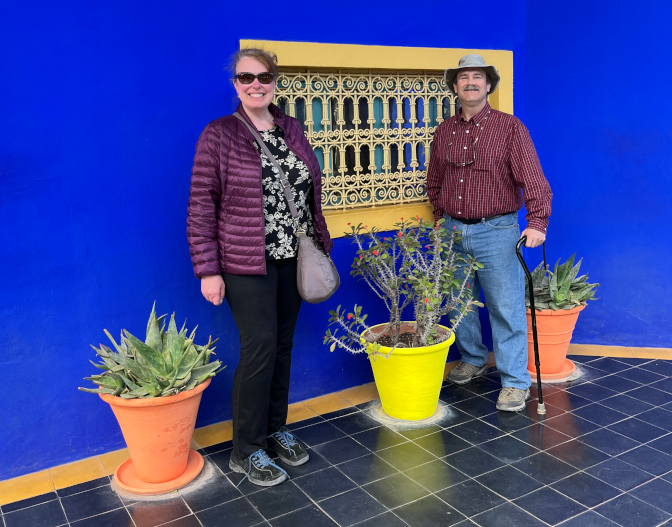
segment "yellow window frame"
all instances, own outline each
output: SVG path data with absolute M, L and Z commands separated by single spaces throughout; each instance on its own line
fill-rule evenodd
M 283 68 L 368 69 L 415 71 L 434 71 L 441 72 L 447 68 L 456 66 L 462 56 L 474 53 L 482 55 L 487 63 L 495 66 L 500 74 L 501 80 L 497 90 L 488 97 L 491 107 L 513 115 L 513 52 L 506 50 L 491 50 L 448 48 L 435 48 L 316 43 L 241 39 L 239 47 L 255 47 L 272 51 L 278 55 L 278 65 Z M 325 216 L 331 235 L 335 238 L 341 237 L 349 230 L 348 223 L 355 225 L 359 223 L 384 230 L 391 230 L 401 217 L 408 218 L 418 215 L 424 218 L 431 218 L 433 209 L 428 202 L 397 205 L 375 206 L 367 208 L 326 212 Z

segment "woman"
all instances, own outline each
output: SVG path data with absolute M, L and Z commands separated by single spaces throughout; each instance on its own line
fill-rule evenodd
M 187 234 L 195 275 L 200 279 L 202 295 L 218 307 L 226 297 L 240 334 L 241 350 L 233 385 L 233 449 L 229 467 L 236 472 L 245 473 L 252 483 L 262 486 L 276 485 L 287 479 L 287 473 L 269 459 L 264 449 L 274 449 L 284 463 L 294 466 L 308 462 L 308 452 L 286 428 L 293 335 L 302 299 L 297 290 L 297 248 L 296 225 L 290 214 L 276 170 L 245 125 L 231 114 L 209 123 L 199 138 L 193 165 L 187 224 Z M 298 120 L 283 114 L 272 102 L 278 72 L 276 56 L 260 49 L 241 49 L 234 58 L 234 86 L 240 100 L 237 112 L 257 130 L 287 176 L 292 187 L 301 225 L 329 254 L 332 244 L 321 209 L 321 168 Z

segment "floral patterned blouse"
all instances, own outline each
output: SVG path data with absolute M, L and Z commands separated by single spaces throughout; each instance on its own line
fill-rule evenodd
M 255 147 L 259 151 L 262 162 L 262 178 L 265 225 L 265 245 L 266 259 L 276 260 L 296 257 L 298 248 L 297 229 L 286 200 L 278 172 L 261 148 L 254 142 Z M 317 238 L 309 205 L 312 193 L 312 181 L 309 169 L 287 146 L 284 140 L 284 131 L 275 124 L 271 129 L 259 132 L 262 139 L 285 173 L 290 184 L 299 218 L 299 224 L 310 238 Z

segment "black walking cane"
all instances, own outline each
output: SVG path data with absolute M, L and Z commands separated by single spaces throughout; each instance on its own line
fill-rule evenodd
M 541 415 L 547 414 L 543 401 L 539 354 L 536 321 L 536 313 L 534 301 L 533 282 L 532 277 L 522 255 L 521 249 L 527 240 L 527 236 L 522 236 L 517 243 L 516 250 L 517 256 L 523 268 L 527 278 L 530 298 L 531 319 L 535 358 L 535 363 L 537 375 L 538 403 L 537 413 Z M 543 245 L 544 265 L 546 270 L 545 243 Z

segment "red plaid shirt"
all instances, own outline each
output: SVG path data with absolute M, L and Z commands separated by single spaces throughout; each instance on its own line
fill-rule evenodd
M 527 129 L 518 118 L 492 109 L 487 102 L 485 107 L 468 122 L 463 120 L 461 112 L 440 124 L 434 136 L 427 178 L 427 195 L 434 208 L 435 220 L 440 219 L 445 211 L 454 218 L 476 219 L 516 211 L 523 206 L 523 192 L 529 228 L 545 233 L 551 211 L 552 192 L 543 172 L 535 149 Z M 457 167 L 447 162 L 460 163 L 468 162 L 475 158 L 475 162 L 463 167 Z M 450 136 L 455 137 L 449 149 Z M 471 142 L 477 138 L 475 148 Z

